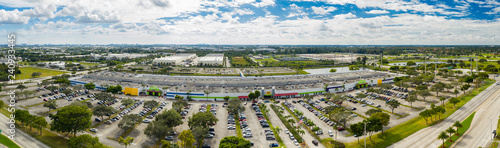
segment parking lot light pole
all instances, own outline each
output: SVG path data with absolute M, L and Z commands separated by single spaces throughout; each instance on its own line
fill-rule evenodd
M 364 142 L 364 148 L 366 148 L 366 138 L 367 140 L 366 131 L 366 127 L 368 122 L 367 121 L 363 122 L 365 123 L 364 128 L 365 139 Z

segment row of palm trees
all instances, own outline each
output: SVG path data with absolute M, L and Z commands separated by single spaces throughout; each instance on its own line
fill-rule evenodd
M 451 138 L 453 134 L 459 135 L 458 128 L 460 128 L 464 126 L 458 121 L 456 121 L 453 125 L 444 131 L 440 133 L 440 136 L 439 134 L 438 139 L 443 141 L 443 143 L 442 147 L 447 147 L 444 144 L 447 139 L 451 142 L 453 142 L 453 140 Z M 455 128 L 457 129 L 453 129 L 453 127 L 457 127 Z

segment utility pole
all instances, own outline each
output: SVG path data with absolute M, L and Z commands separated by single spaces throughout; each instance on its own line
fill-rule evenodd
M 426 61 L 427 55 L 424 55 L 424 74 L 426 74 Z

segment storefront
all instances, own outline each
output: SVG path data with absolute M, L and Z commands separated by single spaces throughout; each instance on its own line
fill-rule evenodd
M 162 92 L 157 86 L 151 86 L 147 91 L 147 95 L 154 96 L 161 96 Z

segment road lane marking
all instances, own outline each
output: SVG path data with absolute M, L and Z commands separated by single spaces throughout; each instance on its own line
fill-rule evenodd
M 498 94 L 499 90 L 498 92 L 498 88 L 495 93 L 488 98 L 489 99 L 485 101 L 477 108 L 463 120 L 462 121 L 462 122 L 469 116 L 473 113 L 475 112 L 487 102 L 496 97 L 493 96 L 497 94 Z M 458 137 L 460 138 L 456 140 L 450 147 L 452 147 L 456 145 L 456 143 L 460 143 L 458 142 L 465 136 L 463 135 L 469 134 L 467 133 L 471 130 L 467 130 L 466 132 L 461 135 L 463 136 Z M 473 119 L 472 119 L 471 124 L 472 126 L 472 123 Z
M 139 137 L 139 141 L 138 139 L 136 143 L 133 143 L 133 145 L 136 145 L 141 141 L 142 137 Z

